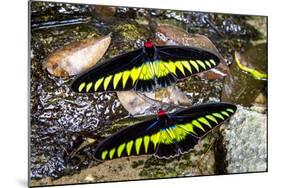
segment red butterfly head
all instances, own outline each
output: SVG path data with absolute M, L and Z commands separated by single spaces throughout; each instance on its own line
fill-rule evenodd
M 145 43 L 144 41 L 144 46 L 147 48 L 152 48 L 154 44 L 153 43 L 149 38 Z
M 166 113 L 164 110 L 160 109 L 159 110 L 157 114 L 158 117 L 160 118 L 168 115 Z

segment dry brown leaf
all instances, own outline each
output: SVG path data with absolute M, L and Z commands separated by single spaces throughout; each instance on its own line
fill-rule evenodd
M 111 34 L 99 39 L 95 38 L 86 39 L 76 42 L 69 44 L 57 50 L 50 54 L 43 64 L 43 69 L 47 69 L 48 72 L 53 75 L 58 77 L 62 77 L 76 75 L 92 67 L 102 58 L 109 46 L 111 41 Z
M 135 92 L 131 91 L 127 91 L 117 92 L 117 95 L 121 103 L 126 110 L 132 115 L 137 115 L 146 114 L 146 115 L 155 113 L 154 110 L 158 110 L 153 108 L 156 107 L 150 103 L 157 105 L 159 109 L 161 103 L 165 103 L 168 108 L 169 106 L 168 104 L 172 105 L 189 106 L 191 105 L 191 102 L 186 95 L 175 86 L 170 86 L 166 88 L 165 88 L 152 92 L 144 92 L 143 94 L 148 97 L 150 98 L 150 99 L 142 97 Z M 162 104 L 161 108 L 163 109 L 164 107 Z M 158 102 L 153 102 L 155 101 L 160 101 Z

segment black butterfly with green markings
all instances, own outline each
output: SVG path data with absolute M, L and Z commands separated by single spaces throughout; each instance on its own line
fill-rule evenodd
M 86 93 L 110 91 L 123 91 L 127 90 L 144 91 L 151 91 L 162 87 L 166 87 L 179 80 L 198 73 L 214 68 L 219 64 L 220 60 L 218 56 L 211 52 L 203 49 L 184 46 L 155 46 L 151 41 L 147 41 L 142 48 L 129 52 L 106 61 L 95 66 L 90 70 L 80 75 L 72 84 L 72 90 L 81 93 Z
M 168 158 L 173 157 L 188 151 L 194 147 L 198 142 L 201 139 L 212 129 L 230 118 L 236 112 L 236 106 L 228 103 L 212 103 L 208 104 L 199 105 L 178 111 L 172 114 L 168 114 L 161 110 L 158 113 L 156 118 L 139 123 L 129 127 L 125 128 L 109 137 L 100 143 L 95 150 L 94 157 L 98 160 L 109 160 L 126 156 L 150 154 L 160 158 Z

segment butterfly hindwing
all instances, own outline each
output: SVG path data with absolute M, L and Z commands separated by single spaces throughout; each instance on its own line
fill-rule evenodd
M 161 158 L 169 158 L 177 156 L 183 153 L 188 151 L 194 147 L 198 143 L 199 139 L 193 135 L 191 134 L 187 134 L 179 141 L 174 140 L 174 141 L 168 144 L 161 142 L 158 146 L 157 151 L 155 154 L 156 157 Z M 171 136 L 169 139 L 173 139 Z
M 154 46 L 148 50 L 143 47 L 116 57 L 97 65 L 92 69 L 81 75 L 72 83 L 72 90 L 82 93 L 100 92 L 107 91 L 119 91 L 130 90 L 132 89 L 138 91 L 151 91 L 157 88 L 166 87 L 174 83 L 178 80 L 213 68 L 219 64 L 219 58 L 213 53 L 203 49 L 183 46 Z
M 114 134 L 99 144 L 96 149 L 95 154 L 95 158 L 101 160 L 106 160 L 125 156 L 149 154 L 153 154 L 157 157 L 162 158 L 166 158 L 173 157 L 188 151 L 194 147 L 198 142 L 201 139 L 212 129 L 230 118 L 236 112 L 236 106 L 226 103 L 214 103 L 210 104 L 206 104 L 194 106 L 190 108 L 175 112 L 163 119 L 163 117 L 139 123 L 124 129 Z

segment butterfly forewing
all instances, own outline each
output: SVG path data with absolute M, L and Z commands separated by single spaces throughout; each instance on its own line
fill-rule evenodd
M 176 112 L 170 115 L 165 120 L 157 118 L 137 124 L 124 129 L 116 133 L 98 145 L 95 152 L 95 158 L 101 160 L 106 160 L 125 156 L 149 154 L 153 154 L 157 157 L 162 158 L 166 158 L 173 157 L 188 151 L 194 147 L 198 142 L 201 139 L 212 129 L 230 118 L 236 112 L 236 106 L 226 103 L 213 103 L 211 104 L 205 104 L 196 106 Z
M 236 106 L 232 104 L 226 103 L 209 103 L 211 104 L 207 104 L 197 105 L 187 109 L 179 111 L 170 116 L 172 120 L 178 123 L 176 125 L 182 129 L 186 129 L 190 130 L 190 133 L 199 138 L 201 138 L 205 136 L 210 130 L 219 125 L 230 118 L 235 112 L 236 110 Z
M 161 126 L 157 120 L 158 119 L 153 119 L 155 120 L 151 120 L 139 123 L 124 129 L 114 134 L 100 143 L 97 147 L 95 151 L 94 157 L 99 160 L 106 160 L 125 156 L 138 155 L 147 154 L 151 154 L 155 153 L 157 147 L 159 136 L 159 134 L 157 138 L 157 134 L 160 127 Z
M 72 84 L 72 89 L 77 92 L 85 93 L 109 91 L 119 91 L 130 90 L 132 89 L 138 91 L 151 91 L 161 87 L 166 87 L 174 83 L 178 80 L 213 68 L 219 64 L 219 58 L 213 53 L 203 49 L 181 46 L 152 46 L 149 52 L 142 48 L 129 52 L 106 61 L 106 62 L 99 64 L 89 71 L 79 76 Z M 151 58 L 148 53 L 152 53 Z
M 216 54 L 207 50 L 198 48 L 182 46 L 160 46 L 162 47 L 158 47 L 158 51 L 157 52 L 160 58 L 161 62 L 165 62 L 165 66 L 177 79 L 181 79 L 191 75 L 206 71 L 215 67 L 219 64 L 220 60 Z
M 108 60 L 95 66 L 90 70 L 78 76 L 73 82 L 71 87 L 73 91 L 81 93 L 87 93 L 108 91 L 129 90 L 133 88 L 133 84 L 136 80 L 136 71 L 138 71 L 143 64 L 143 54 L 141 48 L 134 51 L 129 52 L 124 54 Z

